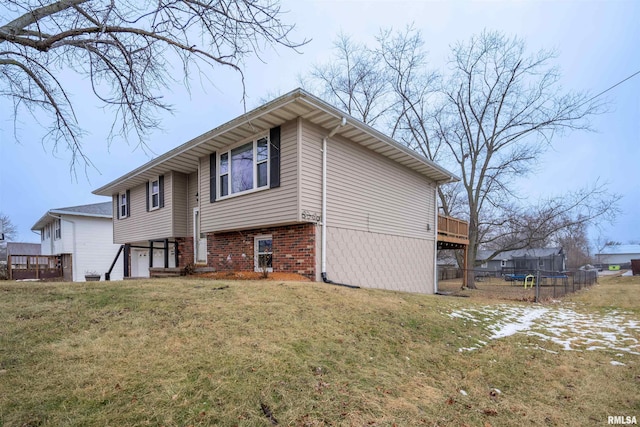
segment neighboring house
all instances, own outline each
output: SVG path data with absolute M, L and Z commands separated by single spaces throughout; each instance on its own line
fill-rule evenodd
M 40 232 L 41 238 L 41 255 L 62 255 L 62 267 L 65 272 L 65 279 L 75 281 L 85 281 L 85 274 L 93 272 L 101 275 L 102 280 L 114 260 L 120 246 L 113 243 L 112 202 L 99 203 L 48 210 L 32 227 L 31 230 Z M 121 280 L 123 276 L 123 268 L 122 263 L 117 263 L 111 274 L 111 280 Z
M 112 196 L 114 203 L 114 242 L 125 245 L 125 276 L 147 277 L 151 268 L 182 268 L 190 264 L 206 266 L 220 271 L 263 270 L 299 273 L 315 281 L 325 280 L 352 285 L 427 293 L 434 293 L 437 210 L 437 184 L 458 180 L 450 172 L 303 90 L 297 89 L 204 134 L 168 152 L 94 191 L 97 195 Z
M 630 245 L 606 245 L 596 256 L 596 262 L 601 265 L 620 265 L 624 268 L 631 268 L 630 265 L 632 259 L 640 259 L 640 245 L 636 244 Z
M 483 272 L 498 275 L 510 273 L 526 273 L 538 271 L 549 272 L 563 272 L 566 268 L 566 260 L 564 250 L 560 247 L 554 248 L 540 248 L 524 249 L 502 252 L 492 259 L 487 259 L 495 252 L 491 250 L 479 250 L 476 259 L 481 264 L 474 269 L 478 272 Z

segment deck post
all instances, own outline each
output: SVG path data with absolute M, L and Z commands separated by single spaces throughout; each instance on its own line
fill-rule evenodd
M 130 245 L 125 243 L 124 248 L 124 252 L 123 263 L 124 261 L 123 269 L 123 273 L 124 277 L 130 277 L 129 265 L 130 259 Z
M 169 268 L 169 241 L 168 239 L 164 239 L 164 268 Z
M 179 255 L 178 248 L 179 246 L 177 241 L 175 241 L 174 244 L 174 253 L 175 267 L 177 268 L 181 267 L 179 265 Z
M 154 246 L 154 242 L 153 240 L 149 240 L 149 268 L 153 268 L 153 258 Z
M 468 265 L 467 261 L 468 251 L 468 245 L 464 245 L 463 265 L 463 280 L 462 285 L 465 289 L 466 288 L 468 283 Z

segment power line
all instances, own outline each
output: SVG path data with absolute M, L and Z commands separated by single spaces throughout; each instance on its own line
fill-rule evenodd
M 630 79 L 634 77 L 639 74 L 640 74 L 640 70 L 636 71 L 636 72 L 622 80 L 610 87 L 599 93 L 583 103 L 582 105 L 586 104 L 599 97 Z

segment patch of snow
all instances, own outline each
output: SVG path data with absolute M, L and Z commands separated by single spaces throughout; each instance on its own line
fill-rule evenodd
M 497 339 L 506 337 L 514 334 L 520 331 L 525 331 L 530 329 L 534 326 L 534 321 L 544 315 L 549 310 L 544 308 L 535 308 L 535 309 L 524 313 L 520 316 L 507 316 L 507 322 L 499 322 L 489 329 L 493 331 L 493 333 L 488 339 Z
M 464 395 L 462 396 L 467 396 L 468 394 L 466 391 L 461 389 L 460 391 L 459 389 L 460 394 Z
M 490 340 L 504 338 L 519 333 L 555 343 L 565 350 L 581 351 L 610 350 L 637 355 L 640 355 L 640 344 L 637 338 L 640 334 L 640 321 L 630 318 L 631 314 L 614 311 L 604 314 L 591 313 L 587 314 L 578 312 L 565 306 L 544 307 L 536 306 L 519 306 L 502 304 L 497 306 L 488 306 L 458 310 L 449 314 L 450 317 L 480 323 L 487 324 L 484 336 Z M 485 341 L 478 339 L 475 346 L 459 349 L 459 351 L 472 351 L 487 345 Z
M 627 365 L 621 362 L 615 361 L 610 361 L 610 364 L 616 366 L 625 366 Z

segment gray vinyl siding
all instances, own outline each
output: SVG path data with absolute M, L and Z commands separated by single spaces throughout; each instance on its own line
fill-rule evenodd
M 169 188 L 173 198 L 172 211 L 173 209 L 173 231 L 171 235 L 173 237 L 184 237 L 188 235 L 188 226 L 189 222 L 188 207 L 189 190 L 188 185 L 188 175 L 176 172 L 171 173 L 172 179 L 172 185 L 169 187 L 165 187 L 165 197 Z
M 321 215 L 322 193 L 322 139 L 327 133 L 303 120 L 301 140 L 301 181 L 300 185 L 301 203 L 301 211 L 305 211 L 313 214 Z
M 327 222 L 329 226 L 367 232 L 388 234 L 434 240 L 435 210 L 434 189 L 435 183 L 422 175 L 348 140 L 338 137 L 332 137 L 327 144 Z M 320 150 L 324 133 L 307 122 L 303 122 L 302 153 L 303 174 L 301 206 L 305 209 L 319 212 L 321 208 L 321 165 L 317 164 L 321 158 Z
M 165 207 L 146 212 L 146 185 L 141 185 L 130 189 L 130 216 L 124 219 L 119 219 L 114 215 L 114 242 L 120 244 L 173 237 L 173 223 L 172 219 L 173 207 L 173 191 L 171 191 L 173 184 L 172 174 L 164 174 L 164 195 Z
M 201 158 L 201 182 L 203 197 L 200 204 L 203 232 L 212 232 L 268 226 L 297 222 L 298 217 L 297 140 L 297 121 L 286 122 L 281 127 L 281 180 L 280 187 L 228 198 L 210 203 L 209 198 L 209 158 Z

